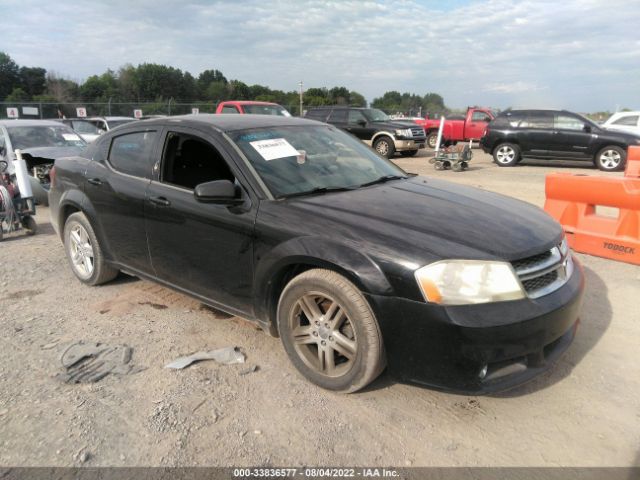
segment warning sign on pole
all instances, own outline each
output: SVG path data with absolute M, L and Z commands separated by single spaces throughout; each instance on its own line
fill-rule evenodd
M 143 115 L 143 113 L 141 109 L 134 109 L 133 114 L 134 112 L 134 116 L 136 119 L 140 119 Z
M 87 114 L 86 109 L 85 107 L 80 107 L 76 108 L 77 117 L 80 118 L 86 118 Z
M 199 113 L 199 108 L 192 108 L 191 110 L 193 115 L 198 115 Z
M 10 107 L 6 109 L 8 118 L 19 118 L 19 116 L 18 109 L 16 108 Z

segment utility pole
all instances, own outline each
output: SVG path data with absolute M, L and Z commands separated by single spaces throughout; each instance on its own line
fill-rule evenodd
M 299 90 L 300 100 L 300 105 L 299 116 L 302 117 L 303 115 L 303 83 L 302 79 L 299 83 L 300 91 Z

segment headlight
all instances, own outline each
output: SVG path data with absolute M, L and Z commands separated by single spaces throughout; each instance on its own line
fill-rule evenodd
M 411 129 L 398 129 L 394 131 L 397 136 L 408 137 L 412 137 L 412 134 Z
M 415 276 L 424 297 L 428 302 L 446 305 L 455 305 L 474 304 L 513 300 L 525 298 L 525 293 L 511 265 L 505 262 L 465 260 L 447 260 L 434 263 L 415 270 Z

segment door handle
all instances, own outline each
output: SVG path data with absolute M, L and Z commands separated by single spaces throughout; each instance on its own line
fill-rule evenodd
M 102 185 L 102 180 L 99 178 L 90 178 L 87 180 L 90 184 L 98 186 L 101 185 Z
M 164 197 L 150 197 L 149 200 L 154 205 L 166 207 L 171 205 L 170 201 Z

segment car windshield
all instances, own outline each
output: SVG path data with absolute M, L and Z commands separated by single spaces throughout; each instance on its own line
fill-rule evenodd
M 72 128 L 77 132 L 83 134 L 95 134 L 97 135 L 101 133 L 98 127 L 90 122 L 86 121 L 81 121 L 74 120 L 72 123 Z
M 378 122 L 387 121 L 391 120 L 389 116 L 382 111 L 378 109 L 365 109 L 361 111 L 367 119 L 371 122 Z
M 244 113 L 250 114 L 273 115 L 281 116 L 290 117 L 291 115 L 287 110 L 282 107 L 278 105 L 243 105 Z
M 317 126 L 274 127 L 231 132 L 231 138 L 245 155 L 257 173 L 275 197 L 283 197 L 326 192 L 334 190 L 359 188 L 365 184 L 371 184 L 397 178 L 405 178 L 407 174 L 388 160 L 382 158 L 358 140 L 331 126 Z
M 72 146 L 84 147 L 86 143 L 80 136 L 68 127 L 62 126 L 21 126 L 7 127 L 7 129 L 13 149 L 24 149 L 42 147 L 74 147 Z
M 120 120 L 108 120 L 108 124 L 110 129 L 129 123 L 135 120 L 136 119 L 122 119 Z

